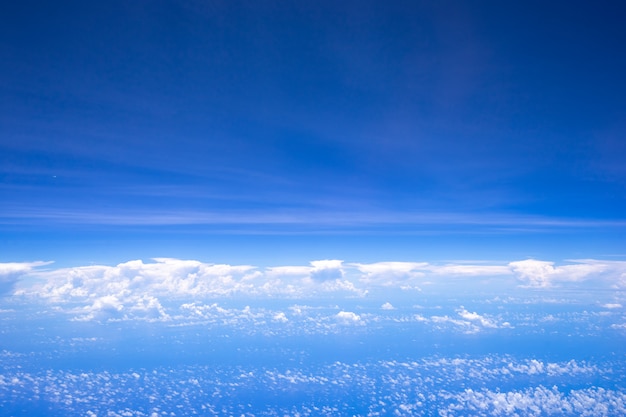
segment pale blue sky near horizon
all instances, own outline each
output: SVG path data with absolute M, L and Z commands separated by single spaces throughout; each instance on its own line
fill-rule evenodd
M 27 1 L 0 5 L 0 139 L 0 262 L 55 261 L 57 265 L 114 264 L 132 259 L 166 257 L 238 264 L 283 265 L 319 259 L 342 259 L 350 262 L 545 259 L 626 259 L 626 146 L 624 117 L 626 106 L 625 6 L 620 2 L 377 1 L 319 2 L 146 1 L 86 3 L 66 0 L 58 2 Z

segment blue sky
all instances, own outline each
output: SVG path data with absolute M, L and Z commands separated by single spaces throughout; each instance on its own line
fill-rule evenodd
M 0 171 L 0 262 L 55 261 L 57 265 L 113 264 L 139 258 L 166 257 L 251 265 L 306 265 L 314 259 L 342 259 L 350 262 L 478 260 L 516 261 L 524 259 L 624 259 L 626 196 L 625 144 L 626 74 L 624 7 L 620 2 L 459 2 L 304 2 L 160 1 L 83 3 L 26 1 L 1 5 L 0 13 Z
M 387 1 L 160 0 L 52 1 L 0 1 L 0 409 L 12 415 L 112 416 L 201 415 L 488 415 L 624 415 L 626 408 L 626 122 L 626 4 L 618 1 L 391 0 Z

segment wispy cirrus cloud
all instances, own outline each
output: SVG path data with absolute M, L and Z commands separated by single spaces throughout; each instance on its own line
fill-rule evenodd
M 278 207 L 268 200 L 266 209 L 251 210 L 242 208 L 234 211 L 230 207 L 212 210 L 191 210 L 183 208 L 169 209 L 143 207 L 139 210 L 128 207 L 116 207 L 111 210 L 102 211 L 96 207 L 83 207 L 79 205 L 60 207 L 48 205 L 44 208 L 36 208 L 29 206 L 6 204 L 0 209 L 0 224 L 93 225 L 126 226 L 181 226 L 188 225 L 217 227 L 222 226 L 238 226 L 242 232 L 260 227 L 270 231 L 287 225 L 293 232 L 315 231 L 316 227 L 331 227 L 337 232 L 356 228 L 373 231 L 393 231 L 399 227 L 406 233 L 420 231 L 416 228 L 440 229 L 455 226 L 458 232 L 497 231 L 535 232 L 545 230 L 626 228 L 626 221 L 619 219 L 566 218 L 523 215 L 505 215 L 497 212 L 477 214 L 452 212 L 441 212 L 415 211 L 411 213 L 392 211 L 371 207 L 365 210 L 354 201 L 355 209 L 330 207 L 324 204 L 297 204 L 289 209 Z

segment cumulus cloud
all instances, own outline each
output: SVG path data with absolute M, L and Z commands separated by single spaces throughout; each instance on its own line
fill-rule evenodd
M 274 321 L 284 323 L 288 322 L 288 318 L 286 316 L 284 312 L 279 312 L 275 314 L 274 313 L 273 319 Z
M 114 266 L 93 266 L 69 268 L 64 268 L 38 275 L 46 280 L 42 285 L 29 290 L 42 297 L 57 300 L 77 299 L 94 296 L 113 295 L 123 299 L 132 294 L 166 295 L 170 297 L 187 296 L 227 295 L 252 288 L 253 286 L 247 278 L 254 276 L 255 268 L 247 265 L 235 266 L 220 264 L 205 264 L 200 262 L 159 258 L 152 263 L 145 263 L 140 260 L 130 261 Z
M 395 308 L 391 303 L 387 302 L 381 306 L 381 309 L 386 310 L 395 310 Z
M 343 324 L 356 324 L 361 322 L 361 317 L 355 313 L 354 312 L 344 311 L 343 310 L 338 313 L 337 313 L 335 317 L 337 321 Z
M 103 320 L 108 319 L 122 319 L 130 317 L 157 320 L 167 319 L 167 314 L 159 301 L 159 297 L 176 298 L 200 298 L 225 296 L 262 290 L 254 282 L 257 272 L 255 267 L 246 265 L 207 264 L 197 261 L 180 260 L 167 258 L 159 258 L 150 263 L 135 260 L 112 266 L 100 265 L 59 269 L 36 274 L 41 282 L 18 290 L 15 294 L 42 298 L 54 303 L 84 304 L 84 310 L 79 314 L 79 319 Z
M 318 281 L 324 281 L 335 280 L 343 278 L 344 274 L 342 267 L 342 260 L 320 260 L 318 261 L 311 261 L 312 268 L 311 275 L 310 273 L 312 279 Z
M 104 321 L 112 319 L 120 319 L 124 318 L 124 305 L 115 295 L 109 295 L 107 296 L 99 297 L 90 305 L 84 307 L 83 310 L 84 314 L 78 317 L 78 320 L 93 320 Z
M 154 320 L 168 320 L 168 314 L 160 303 L 164 300 L 179 300 L 187 302 L 238 296 L 280 297 L 298 299 L 323 295 L 352 296 L 361 297 L 386 289 L 414 289 L 425 280 L 432 282 L 447 276 L 470 280 L 483 276 L 501 276 L 513 283 L 515 278 L 525 287 L 550 288 L 566 282 L 572 285 L 589 283 L 609 289 L 626 288 L 626 261 L 571 260 L 560 266 L 553 262 L 530 259 L 498 265 L 483 262 L 436 265 L 425 262 L 400 262 L 350 263 L 329 259 L 312 261 L 308 265 L 280 266 L 261 268 L 254 266 L 205 263 L 200 261 L 165 258 L 156 258 L 151 261 L 133 260 L 113 266 L 95 265 L 46 270 L 36 269 L 45 262 L 0 264 L 0 287 L 6 291 L 14 288 L 13 295 L 35 298 L 53 303 L 72 305 L 72 309 L 84 308 L 78 317 L 98 320 L 103 318 L 116 319 L 132 317 Z M 448 323 L 457 321 L 482 328 L 489 327 L 489 322 L 481 320 L 465 310 Z M 604 304 L 605 308 L 618 308 L 616 303 Z M 390 310 L 392 304 L 383 304 L 381 308 Z M 18 279 L 27 274 L 28 280 Z
M 468 312 L 465 308 L 461 308 L 458 312 L 459 316 L 462 318 L 475 324 L 479 324 L 481 326 L 485 328 L 498 328 L 499 326 L 494 320 L 478 314 L 475 312 Z

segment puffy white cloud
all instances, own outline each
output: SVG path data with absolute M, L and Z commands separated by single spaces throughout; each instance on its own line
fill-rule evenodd
M 391 289 L 415 288 L 425 280 L 435 281 L 447 276 L 466 279 L 482 285 L 475 277 L 484 276 L 501 276 L 513 283 L 515 277 L 527 287 L 549 288 L 558 283 L 583 284 L 587 282 L 606 288 L 621 288 L 622 280 L 626 286 L 626 261 L 571 260 L 564 265 L 557 265 L 553 262 L 530 259 L 498 265 L 483 262 L 437 265 L 424 262 L 407 262 L 347 263 L 333 259 L 311 261 L 309 265 L 260 268 L 250 265 L 217 264 L 168 258 L 157 258 L 152 261 L 133 260 L 113 266 L 96 265 L 46 270 L 35 269 L 46 262 L 0 264 L 0 284 L 15 288 L 14 295 L 43 300 L 63 306 L 71 305 L 72 313 L 83 319 L 121 319 L 134 317 L 149 320 L 169 320 L 171 313 L 160 304 L 168 306 L 175 300 L 185 303 L 237 296 L 304 298 L 331 294 L 339 296 L 363 296 Z M 478 330 L 505 324 L 462 309 L 446 319 L 429 319 L 431 323 L 446 323 Z M 620 304 L 605 300 L 604 308 L 619 308 Z M 391 309 L 391 304 L 385 303 L 380 308 Z M 27 273 L 29 280 L 17 279 Z
M 274 321 L 279 322 L 285 323 L 288 322 L 288 318 L 286 316 L 284 312 L 279 312 L 275 314 L 274 313 L 273 319 Z
M 78 315 L 74 319 L 78 321 L 111 321 L 128 320 L 165 321 L 170 320 L 170 316 L 168 315 L 158 299 L 151 296 L 134 297 L 121 299 L 114 295 L 107 295 L 96 299 L 90 304 L 77 311 Z
M 166 313 L 164 308 L 156 297 L 148 296 L 144 296 L 141 298 L 137 299 L 135 305 L 131 306 L 130 311 L 134 317 L 140 317 L 152 321 L 157 320 L 161 321 L 170 319 L 170 316 Z
M 467 320 L 475 324 L 479 324 L 481 326 L 485 328 L 499 328 L 498 324 L 494 320 L 478 314 L 474 312 L 470 312 L 463 308 L 458 311 L 459 316 L 466 320 Z
M 362 319 L 361 318 L 360 316 L 353 312 L 345 311 L 341 310 L 343 311 L 338 312 L 335 317 L 340 323 L 347 324 L 353 324 L 360 323 Z
M 83 308 L 84 314 L 76 319 L 80 320 L 93 320 L 104 321 L 112 319 L 120 319 L 124 318 L 124 305 L 115 295 L 109 295 L 107 296 L 99 297 L 90 305 Z
M 381 309 L 386 310 L 395 310 L 395 308 L 391 303 L 387 302 L 381 306 Z
M 458 317 L 446 315 L 435 315 L 428 317 L 418 314 L 412 316 L 412 320 L 430 325 L 439 330 L 446 330 L 458 331 L 469 334 L 478 333 L 487 329 L 495 329 L 512 328 L 511 324 L 499 317 L 494 317 L 487 315 L 482 315 L 475 312 L 471 312 L 462 307 L 456 310 Z
M 556 273 L 553 262 L 540 261 L 531 259 L 522 261 L 512 262 L 509 265 L 518 276 L 522 280 L 527 282 L 529 286 L 536 287 L 545 287 L 549 286 L 554 275 Z
M 65 268 L 37 275 L 44 280 L 43 284 L 26 289 L 21 292 L 57 300 L 88 298 L 109 295 L 125 298 L 130 295 L 150 294 L 155 295 L 165 295 L 169 297 L 186 296 L 220 296 L 253 289 L 254 287 L 249 281 L 249 277 L 254 275 L 255 267 L 246 265 L 238 266 L 219 264 L 205 264 L 200 262 L 159 258 L 152 263 L 145 263 L 140 260 L 126 262 L 115 266 L 93 266 Z
M 312 268 L 311 275 L 312 280 L 321 281 L 337 280 L 343 278 L 344 274 L 342 267 L 342 260 L 320 260 L 318 261 L 311 261 Z

